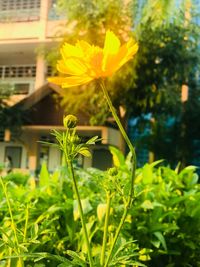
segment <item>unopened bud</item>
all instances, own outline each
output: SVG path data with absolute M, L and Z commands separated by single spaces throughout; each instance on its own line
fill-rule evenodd
M 70 141 L 75 144 L 79 144 L 80 143 L 80 139 L 78 135 L 74 135 L 76 136 L 71 136 Z
M 72 128 L 76 127 L 78 119 L 77 121 L 77 117 L 76 117 L 73 115 L 68 115 L 64 117 L 63 120 L 63 125 L 67 128 L 69 129 Z

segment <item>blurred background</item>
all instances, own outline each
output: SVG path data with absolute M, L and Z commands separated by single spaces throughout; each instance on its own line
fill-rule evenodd
M 6 162 L 7 157 L 11 158 L 13 168 L 28 169 L 34 172 L 39 170 L 42 162 L 46 161 L 49 170 L 53 171 L 61 163 L 62 155 L 55 149 L 36 141 L 54 141 L 50 133 L 51 129 L 62 129 L 63 114 L 76 114 L 79 119 L 78 131 L 82 139 L 86 140 L 96 134 L 103 139 L 97 146 L 92 149 L 93 159 L 78 158 L 76 164 L 85 167 L 91 166 L 105 169 L 111 165 L 112 158 L 109 149 L 109 145 L 117 146 L 126 153 L 126 148 L 113 120 L 100 90 L 95 82 L 77 88 L 63 89 L 48 83 L 47 77 L 57 75 L 56 68 L 56 62 L 59 57 L 59 49 L 65 41 L 75 44 L 77 40 L 81 39 L 103 47 L 105 33 L 108 28 L 119 36 L 122 43 L 133 37 L 139 44 L 139 50 L 136 56 L 111 78 L 106 81 L 108 89 L 114 105 L 131 139 L 136 146 L 139 166 L 158 159 L 165 159 L 166 164 L 175 167 L 178 163 L 182 167 L 189 165 L 200 166 L 200 44 L 200 1 L 195 0 L 66 0 L 0 0 L 0 163 Z

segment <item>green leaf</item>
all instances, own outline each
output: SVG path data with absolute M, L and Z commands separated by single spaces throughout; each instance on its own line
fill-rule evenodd
M 153 167 L 151 165 L 147 164 L 145 164 L 142 170 L 142 176 L 143 174 L 142 182 L 145 184 L 151 184 L 153 181 Z
M 141 205 L 142 208 L 145 209 L 154 209 L 154 207 L 153 203 L 149 200 L 145 200 Z
M 59 182 L 60 172 L 61 171 L 56 170 L 51 176 L 51 178 L 52 182 L 56 184 L 57 186 Z
M 98 139 L 98 136 L 95 136 L 93 137 L 86 142 L 86 144 L 91 145 L 95 144 L 97 141 L 101 140 L 101 138 Z
M 69 263 L 62 263 L 57 266 L 58 267 L 71 267 L 75 266 L 75 264 Z
M 49 174 L 47 168 L 46 162 L 43 162 L 42 165 L 39 177 L 39 183 L 40 187 L 47 186 L 49 186 L 49 181 L 50 183 L 49 178 Z
M 151 167 L 154 167 L 164 161 L 162 158 L 161 160 L 159 160 L 155 161 L 150 164 Z
M 113 157 L 113 162 L 114 166 L 118 167 L 121 166 L 125 165 L 125 158 L 122 152 L 117 148 L 113 146 L 109 146 L 109 149 Z
M 152 244 L 157 248 L 159 248 L 161 243 L 159 240 L 151 240 L 151 244 Z
M 73 260 L 73 264 L 78 264 L 78 266 L 87 267 L 87 262 L 86 262 L 82 259 L 78 253 L 70 250 L 67 250 L 66 252 Z
M 83 147 L 79 149 L 78 152 L 80 154 L 86 157 L 91 157 L 91 152 L 87 149 L 89 148 Z
M 54 255 L 49 253 L 43 252 L 37 253 L 37 252 L 35 253 L 26 253 L 18 255 L 6 256 L 2 257 L 2 261 L 4 259 L 21 258 L 33 258 L 35 263 L 43 259 L 47 259 L 47 258 L 52 260 L 66 264 L 65 266 L 77 266 L 67 259 L 63 257 L 58 255 Z
M 88 198 L 84 198 L 86 199 L 81 199 L 82 209 L 83 209 L 83 213 L 86 214 L 92 210 L 92 207 Z M 80 216 L 78 208 L 78 201 L 76 200 L 74 200 L 74 211 L 73 209 L 74 220 L 76 221 Z
M 162 233 L 160 232 L 154 232 L 153 234 L 156 236 L 161 243 L 162 245 L 165 250 L 166 251 L 167 251 L 167 247 L 165 239 Z

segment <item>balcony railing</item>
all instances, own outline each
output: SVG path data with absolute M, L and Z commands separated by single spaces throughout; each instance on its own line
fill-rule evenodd
M 15 95 L 16 94 L 27 94 L 33 92 L 35 84 L 36 72 L 36 65 L 32 64 L 28 64 L 30 65 L 0 65 L 0 89 L 2 85 L 8 86 L 8 85 L 14 88 Z M 52 76 L 52 68 L 51 66 L 47 66 L 46 73 L 46 77 L 51 76 Z
M 35 77 L 36 75 L 36 66 L 31 64 L 32 65 L 13 65 L 5 66 L 7 65 L 0 66 L 0 79 L 11 78 L 20 78 Z
M 18 22 L 25 21 L 30 21 L 39 20 L 40 16 L 40 0 L 5 0 L 0 0 L 0 22 L 15 22 L 20 21 Z
M 40 19 L 39 13 L 40 15 L 40 10 L 38 9 L 31 9 L 29 10 L 14 10 L 4 11 L 0 10 L 0 22 L 21 22 L 26 21 L 24 22 L 31 21 L 36 21 Z
M 17 94 L 27 94 L 34 90 L 34 86 L 36 73 L 36 66 L 34 65 L 14 65 L 10 66 L 0 66 L 0 83 L 3 84 L 11 86 L 14 88 L 14 93 Z

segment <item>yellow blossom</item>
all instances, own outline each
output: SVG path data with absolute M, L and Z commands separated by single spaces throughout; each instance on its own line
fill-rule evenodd
M 84 41 L 78 41 L 75 46 L 65 43 L 61 49 L 61 53 L 62 59 L 58 61 L 57 66 L 57 70 L 63 76 L 49 78 L 48 81 L 62 86 L 64 88 L 81 85 L 102 77 L 109 77 L 114 73 L 123 65 L 133 57 L 136 53 L 138 49 L 138 44 L 131 38 L 128 42 L 121 46 L 120 40 L 118 38 L 112 31 L 108 30 L 105 38 L 104 47 L 102 48 L 90 44 Z

